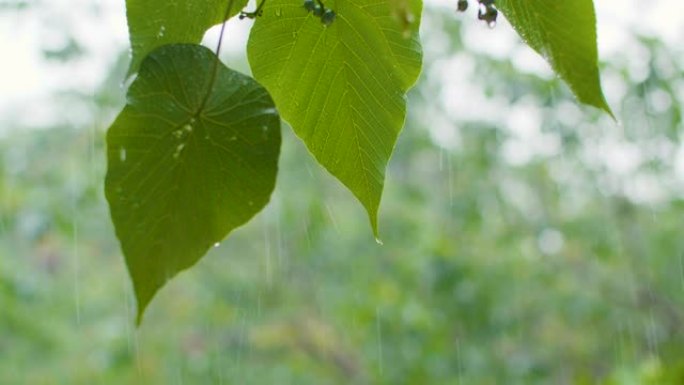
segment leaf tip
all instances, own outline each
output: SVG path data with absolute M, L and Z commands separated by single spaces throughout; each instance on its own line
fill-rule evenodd
M 603 103 L 603 104 L 600 108 L 610 116 L 614 122 L 618 123 L 618 120 L 616 116 L 604 98 Z
M 587 102 L 580 100 L 582 102 L 591 105 L 608 114 L 614 122 L 618 122 L 618 121 L 615 115 L 609 105 L 603 94 L 601 92 L 600 97 L 597 101 L 591 102 Z
M 144 317 L 145 311 L 147 307 L 150 302 L 153 295 L 147 295 L 143 296 L 141 292 L 136 289 L 136 305 L 137 309 L 136 312 L 135 325 L 138 329 L 141 325 Z
M 364 205 L 367 211 L 372 231 L 376 242 L 380 245 L 384 244 L 383 243 L 379 236 L 377 206 L 368 206 Z
M 139 309 L 138 312 L 136 316 L 135 323 L 136 328 L 140 328 L 140 326 L 141 326 L 144 313 L 144 309 Z

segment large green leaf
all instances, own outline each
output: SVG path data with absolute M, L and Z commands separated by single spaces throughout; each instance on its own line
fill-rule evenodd
M 108 170 L 106 178 L 106 195 L 109 202 L 111 214 L 134 286 L 138 305 L 138 321 L 155 292 L 177 273 L 192 266 L 216 243 L 225 238 L 230 231 L 246 222 L 267 204 L 275 183 L 280 143 L 280 121 L 272 100 L 265 89 L 252 79 L 220 65 L 213 72 L 218 59 L 209 49 L 196 45 L 168 45 L 152 52 L 142 64 L 140 74 L 129 90 L 127 104 L 107 133 Z
M 329 26 L 325 26 L 318 17 L 306 10 L 299 1 L 287 0 L 269 0 L 264 10 L 264 16 L 258 19 L 252 29 L 248 45 L 248 57 L 254 75 L 271 93 L 284 119 L 288 121 L 319 162 L 351 190 L 367 210 L 373 229 L 377 237 L 377 213 L 384 182 L 385 168 L 405 119 L 406 105 L 405 94 L 417 79 L 421 68 L 421 48 L 417 37 L 422 4 L 419 0 L 350 0 L 324 1 L 325 5 L 336 12 L 337 17 Z
M 604 110 L 613 116 L 602 92 L 597 62 L 598 60 L 595 10 L 592 0 L 497 0 L 496 5 L 502 12 L 527 44 L 545 58 L 559 75 L 570 87 L 580 101 Z
M 229 16 L 237 14 L 246 5 L 248 0 L 204 0 L 200 1 L 186 0 L 126 0 L 127 15 L 132 53 L 132 58 L 129 70 L 129 76 L 137 71 L 144 57 L 156 48 L 166 44 L 181 43 L 199 43 L 208 29 L 213 26 L 222 22 L 228 6 L 232 7 Z

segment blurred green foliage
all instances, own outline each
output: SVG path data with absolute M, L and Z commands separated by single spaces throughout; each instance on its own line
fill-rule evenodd
M 279 180 L 274 198 L 266 210 L 213 251 L 195 269 L 181 275 L 156 297 L 140 330 L 133 327 L 134 305 L 128 276 L 113 232 L 102 191 L 104 173 L 103 130 L 124 103 L 118 82 L 127 64 L 123 57 L 96 95 L 57 95 L 58 99 L 92 115 L 91 125 L 61 125 L 38 130 L 15 127 L 0 138 L 0 384 L 598 384 L 684 384 L 684 203 L 674 155 L 681 148 L 682 64 L 660 41 L 638 37 L 633 41 L 648 58 L 646 74 L 635 79 L 627 52 L 606 64 L 604 74 L 626 90 L 614 108 L 622 123 L 619 127 L 596 111 L 578 110 L 559 81 L 520 73 L 511 60 L 472 51 L 459 38 L 461 25 L 450 17 L 432 15 L 423 38 L 445 44 L 426 44 L 426 71 L 412 96 L 409 119 L 390 165 L 380 219 L 383 247 L 375 243 L 361 205 L 313 161 L 289 129 L 285 129 Z M 481 119 L 454 118 L 439 100 L 447 81 L 432 69 L 456 54 L 474 63 L 472 84 L 489 100 L 505 100 L 505 111 L 484 111 Z M 511 110 L 530 105 L 541 118 L 541 134 L 559 145 L 557 151 L 538 151 L 519 161 L 520 143 L 505 121 Z M 629 149 L 638 162 L 626 171 L 603 156 L 615 148 Z M 437 125 L 443 125 L 459 139 L 447 145 L 434 138 Z

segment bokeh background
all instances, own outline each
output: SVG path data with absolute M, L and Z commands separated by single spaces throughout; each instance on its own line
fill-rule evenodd
M 521 43 L 504 19 L 492 30 L 476 20 L 472 9 L 466 15 L 454 13 L 455 1 L 427 1 L 423 24 L 425 64 L 419 83 L 409 96 L 409 115 L 388 172 L 379 225 L 384 245 L 376 244 L 360 204 L 308 156 L 307 150 L 286 125 L 277 189 L 267 209 L 161 291 L 153 302 L 140 329 L 133 325 L 135 303 L 103 194 L 105 168 L 104 133 L 124 103 L 127 39 L 124 0 L 0 0 L 0 267 L 0 384 L 539 384 L 684 385 L 684 159 L 682 112 L 684 97 L 684 5 L 677 1 L 597 0 L 603 85 L 619 122 L 578 103 L 545 63 Z M 244 48 L 250 22 L 232 20 L 226 36 L 224 62 L 247 73 Z M 213 47 L 218 34 L 212 29 L 205 39 Z

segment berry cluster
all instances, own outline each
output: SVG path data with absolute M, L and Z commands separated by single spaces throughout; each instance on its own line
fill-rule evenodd
M 246 12 L 244 11 L 240 12 L 239 17 L 241 20 L 246 18 L 253 19 L 254 19 L 263 15 L 263 7 L 266 1 L 267 0 L 261 0 L 257 7 L 254 11 L 250 12 Z
M 498 10 L 496 9 L 494 4 L 495 0 L 479 0 L 480 5 L 478 11 L 478 20 L 484 20 L 490 26 L 495 24 L 498 16 Z
M 336 13 L 332 9 L 326 8 L 322 1 L 323 0 L 304 0 L 304 7 L 307 11 L 311 12 L 316 16 L 320 18 L 322 23 L 327 26 L 333 23 L 336 17 Z
M 495 6 L 495 0 L 478 0 L 479 5 L 478 12 L 478 19 L 483 20 L 490 26 L 495 26 L 498 15 L 498 11 Z M 468 0 L 458 0 L 457 11 L 463 12 L 467 10 L 468 6 Z

